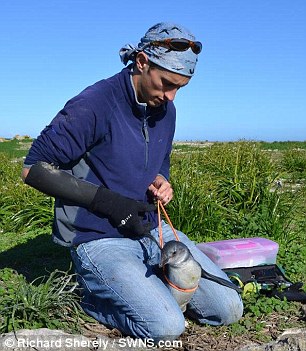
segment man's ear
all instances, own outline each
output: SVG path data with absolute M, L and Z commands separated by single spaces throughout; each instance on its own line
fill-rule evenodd
M 143 52 L 139 52 L 136 57 L 136 64 L 137 68 L 141 73 L 144 70 L 149 68 L 149 61 L 147 55 Z

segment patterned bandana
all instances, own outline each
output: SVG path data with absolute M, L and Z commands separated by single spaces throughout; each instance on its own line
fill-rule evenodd
M 141 39 L 136 48 L 133 44 L 128 44 L 121 48 L 119 52 L 120 58 L 124 65 L 126 65 L 130 59 L 134 63 L 137 53 L 141 51 L 145 52 L 151 62 L 172 72 L 191 77 L 194 73 L 198 55 L 193 52 L 190 48 L 185 51 L 175 51 L 163 46 L 159 46 L 147 45 L 153 41 L 161 41 L 165 39 L 185 39 L 195 41 L 194 35 L 187 29 L 177 24 L 169 23 L 158 23 L 149 29 Z

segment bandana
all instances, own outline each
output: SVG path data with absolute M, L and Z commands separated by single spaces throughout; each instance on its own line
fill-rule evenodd
M 134 63 L 137 53 L 141 51 L 145 52 L 149 60 L 157 65 L 175 73 L 190 77 L 194 75 L 195 68 L 197 61 L 197 55 L 190 48 L 185 51 L 179 51 L 169 50 L 167 47 L 147 45 L 152 41 L 160 41 L 169 38 L 182 38 L 195 41 L 194 35 L 187 29 L 177 24 L 169 23 L 158 23 L 149 29 L 141 39 L 137 46 L 131 44 L 127 44 L 119 50 L 119 54 L 122 62 L 125 66 L 131 59 Z

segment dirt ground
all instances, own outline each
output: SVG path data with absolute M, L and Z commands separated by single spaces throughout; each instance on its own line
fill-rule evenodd
M 286 317 L 284 322 L 284 316 L 280 316 L 276 314 L 269 315 L 265 322 L 265 328 L 258 333 L 253 332 L 240 334 L 238 333 L 230 333 L 228 327 L 213 327 L 198 325 L 189 321 L 185 331 L 178 340 L 182 340 L 182 347 L 172 348 L 166 348 L 167 351 L 206 351 L 210 350 L 223 351 L 238 351 L 243 347 L 251 344 L 260 345 L 276 339 L 285 330 L 284 325 L 291 325 L 304 323 L 306 320 L 305 305 L 301 307 L 301 314 L 298 318 L 297 316 Z M 102 325 L 98 324 L 85 323 L 83 327 L 83 335 L 90 338 L 94 338 L 100 335 L 106 336 L 110 338 L 120 338 L 124 336 L 116 329 L 111 330 Z
M 224 333 L 213 333 L 207 328 L 197 325 L 194 325 L 187 327 L 185 332 L 178 340 L 182 341 L 182 347 L 172 348 L 167 348 L 166 351 L 205 351 L 207 350 L 230 351 L 238 350 L 244 346 L 254 342 L 253 337 L 239 336 L 231 336 Z M 94 338 L 100 335 L 106 336 L 110 338 L 119 338 L 123 337 L 119 331 L 115 330 L 109 330 L 103 326 L 91 324 L 86 326 L 83 333 L 85 337 Z M 260 344 L 256 340 L 255 343 Z

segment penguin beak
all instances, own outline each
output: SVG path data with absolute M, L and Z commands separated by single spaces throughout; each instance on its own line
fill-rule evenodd
M 162 255 L 161 260 L 159 264 L 159 266 L 160 268 L 166 265 L 167 264 L 168 264 L 170 257 L 166 255 Z

